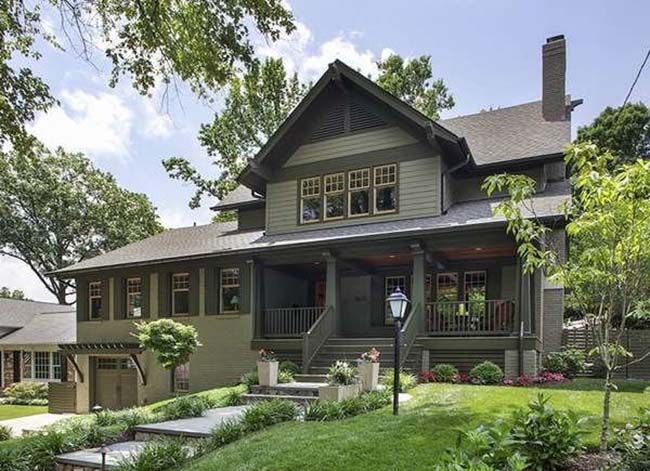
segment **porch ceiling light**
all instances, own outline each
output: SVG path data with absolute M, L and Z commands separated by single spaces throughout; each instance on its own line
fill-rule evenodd
M 399 288 L 396 288 L 394 292 L 387 298 L 387 303 L 388 301 L 390 307 L 391 313 L 394 319 L 402 319 L 405 314 L 407 305 L 410 301 L 406 296 Z

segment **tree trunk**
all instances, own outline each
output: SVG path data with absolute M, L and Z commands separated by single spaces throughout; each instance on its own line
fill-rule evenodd
M 58 304 L 64 305 L 68 305 L 66 298 L 66 286 L 63 284 L 59 284 L 56 295 Z
M 608 369 L 606 373 L 605 385 L 603 401 L 603 412 L 600 443 L 600 450 L 603 452 L 607 451 L 608 447 L 610 414 L 610 408 L 612 385 L 611 381 L 612 379 L 612 371 Z

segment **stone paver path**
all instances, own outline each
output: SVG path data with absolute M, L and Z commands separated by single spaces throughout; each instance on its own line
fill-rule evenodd
M 65 454 L 58 456 L 57 461 L 66 469 L 76 470 L 81 469 L 101 469 L 102 465 L 102 459 L 101 448 L 93 448 Z M 132 456 L 138 455 L 142 448 L 145 446 L 146 442 L 130 441 L 111 445 L 106 448 L 105 469 L 112 469 L 117 467 L 125 460 Z
M 42 428 L 74 415 L 75 414 L 55 414 L 46 413 L 40 414 L 0 421 L 0 425 L 6 426 L 12 429 L 12 436 L 19 437 L 23 434 L 23 431 L 36 431 L 42 429 Z

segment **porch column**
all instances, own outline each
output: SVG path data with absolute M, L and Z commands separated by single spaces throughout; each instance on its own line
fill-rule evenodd
M 517 327 L 517 331 L 519 331 L 519 323 L 523 322 L 524 326 L 524 333 L 531 333 L 531 275 L 524 273 L 520 263 L 519 262 L 520 271 L 519 269 L 520 289 L 519 297 L 520 305 L 519 309 L 520 317 Z
M 263 277 L 264 273 L 264 267 L 262 263 L 254 260 L 248 261 L 250 269 L 251 283 L 250 289 L 251 291 L 251 311 L 253 322 L 253 330 L 254 338 L 262 338 L 264 335 L 264 320 L 263 316 L 264 300 L 264 281 Z
M 340 281 L 338 262 L 336 258 L 330 251 L 323 253 L 326 263 L 326 276 L 325 299 L 325 305 L 333 307 L 335 323 L 334 332 L 338 332 L 340 321 L 339 316 L 341 315 L 339 303 Z
M 411 246 L 411 250 L 413 257 L 412 289 L 411 298 L 412 305 L 417 305 L 422 313 L 426 312 L 425 278 L 425 255 L 424 251 L 420 245 L 416 244 Z M 420 325 L 417 330 L 420 332 L 426 332 L 426 315 L 420 315 Z

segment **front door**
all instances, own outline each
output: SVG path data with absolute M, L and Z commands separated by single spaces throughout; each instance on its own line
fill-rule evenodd
M 130 359 L 122 357 L 99 357 L 96 359 L 95 378 L 95 405 L 100 405 L 103 409 L 117 410 L 137 405 L 137 375 L 136 370 Z

